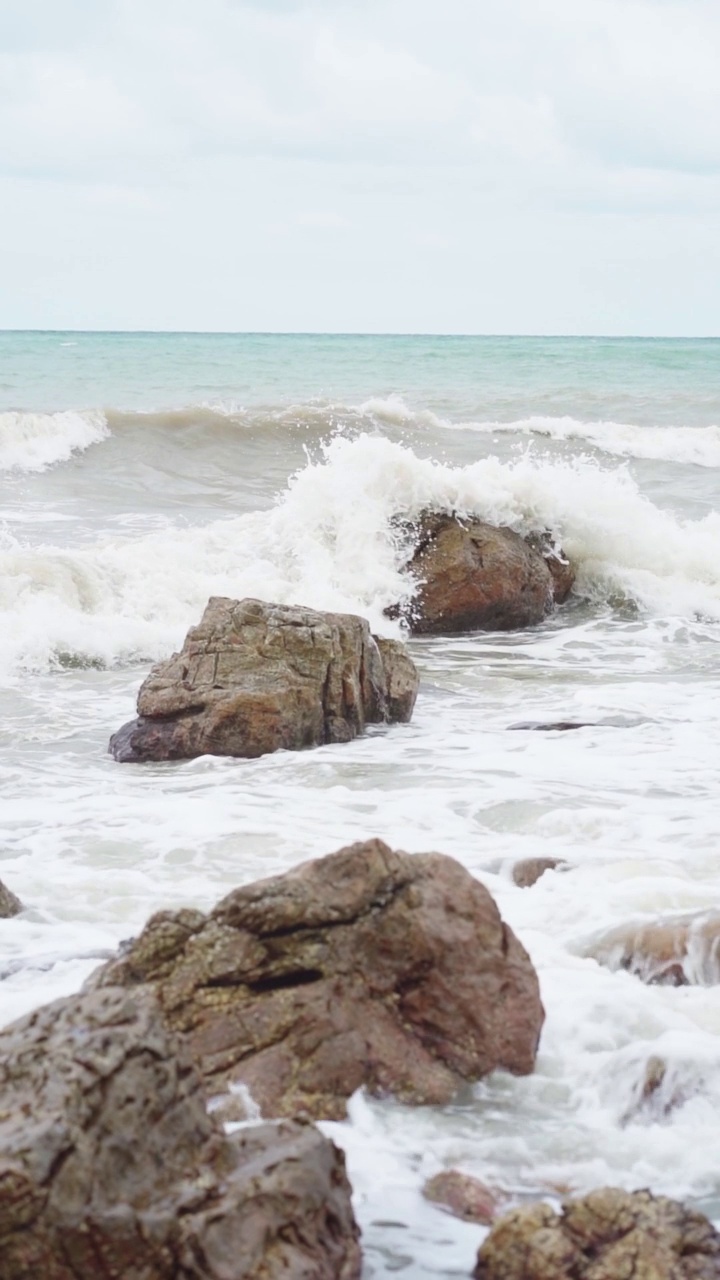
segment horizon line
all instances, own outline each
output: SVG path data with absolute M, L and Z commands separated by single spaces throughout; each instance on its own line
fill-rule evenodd
M 60 334 L 128 336 L 256 337 L 387 338 L 417 338 L 450 339 L 454 338 L 520 340 L 587 340 L 712 341 L 720 339 L 720 334 L 640 333 L 531 333 L 420 331 L 367 331 L 285 330 L 164 329 L 160 328 L 57 328 L 31 327 L 15 328 L 0 326 L 0 334 Z

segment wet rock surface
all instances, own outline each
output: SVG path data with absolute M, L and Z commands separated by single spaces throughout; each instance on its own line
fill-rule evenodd
M 348 1098 L 362 1084 L 376 1094 L 391 1093 L 405 1102 L 447 1103 L 463 1082 L 477 1080 L 499 1066 L 520 1075 L 532 1071 L 543 1017 L 536 974 L 526 952 L 501 917 L 490 894 L 456 860 L 437 854 L 411 855 L 393 851 L 379 840 L 371 840 L 230 893 L 209 915 L 191 911 L 158 913 L 126 951 L 90 979 L 96 984 L 153 984 L 169 1024 L 183 1036 L 198 1067 L 215 1092 L 227 1081 L 244 1083 L 265 1115 L 292 1115 L 302 1110 L 316 1117 L 341 1118 Z
M 207 1114 L 201 1081 L 176 1039 L 166 1029 L 152 994 L 107 988 L 54 1002 L 0 1032 L 0 1277 L 4 1280 L 233 1280 L 356 1280 L 360 1273 L 359 1246 L 342 1156 L 312 1125 L 292 1122 L 254 1126 L 227 1138 Z
M 714 985 L 720 983 L 720 913 L 704 912 L 653 922 L 631 922 L 608 932 L 589 946 L 586 953 L 611 969 L 624 969 L 650 984 L 675 985 Z
M 507 630 L 534 625 L 543 619 L 557 601 L 566 598 L 574 579 L 573 571 L 561 553 L 554 550 L 548 542 L 536 538 L 533 543 L 508 528 L 497 528 L 474 518 L 461 519 L 451 514 L 429 513 L 421 519 L 416 549 L 407 567 L 419 585 L 406 622 L 415 633 L 444 634 L 473 629 Z
M 410 720 L 418 687 L 417 671 L 402 645 L 395 641 L 374 641 L 366 621 L 353 615 L 324 613 L 309 609 L 218 597 L 211 599 L 199 625 L 190 631 L 181 652 L 152 669 L 138 695 L 138 718 L 122 727 L 110 740 L 110 752 L 120 762 L 185 759 L 205 754 L 254 758 L 281 748 L 297 750 L 327 743 L 347 742 L 364 732 L 367 725 Z
M 706 1217 L 668 1198 L 652 1196 L 648 1191 L 628 1192 L 608 1187 L 564 1204 L 560 1215 L 544 1203 L 510 1212 L 495 1225 L 480 1249 L 474 1274 L 475 1280 L 716 1280 L 720 1274 L 720 1236 Z
M 545 857 L 539 857 L 521 860 L 514 865 L 511 872 L 514 883 L 521 888 L 532 887 L 548 870 L 564 869 L 568 868 L 568 863 L 561 859 Z
M 466 1221 L 488 1226 L 495 1220 L 500 1210 L 501 1198 L 477 1178 L 457 1170 L 444 1170 L 428 1180 L 423 1187 L 422 1194 L 429 1201 L 443 1208 L 454 1216 Z
M 23 910 L 23 905 L 17 896 L 0 880 L 0 918 L 8 918 L 17 915 Z

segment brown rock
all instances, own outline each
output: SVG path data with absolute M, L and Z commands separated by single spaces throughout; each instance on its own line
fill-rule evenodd
M 394 852 L 379 840 L 371 840 L 230 893 L 208 916 L 190 911 L 156 914 L 128 950 L 92 976 L 95 984 L 154 984 L 170 1026 L 185 1036 L 195 1062 L 216 1093 L 223 1081 L 244 1082 L 265 1115 L 291 1115 L 303 1110 L 317 1117 L 342 1118 L 347 1098 L 363 1084 L 376 1094 L 392 1093 L 407 1102 L 447 1103 L 464 1081 L 476 1080 L 499 1066 L 520 1075 L 532 1071 L 543 1015 L 535 970 L 485 888 L 454 860 L 438 854 L 413 855 Z
M 264 1124 L 227 1138 L 207 1114 L 200 1080 L 180 1045 L 165 1027 L 151 993 L 106 989 L 54 1002 L 0 1032 L 0 1277 L 4 1280 L 217 1280 L 270 1280 L 281 1276 L 290 1280 L 356 1280 L 360 1273 L 358 1238 L 342 1156 L 313 1126 L 298 1123 Z
M 686 915 L 651 923 L 629 923 L 611 931 L 593 943 L 586 953 L 609 968 L 626 970 L 650 984 L 679 985 L 714 985 L 720 982 L 720 913 L 705 913 Z
M 464 519 L 448 514 L 429 514 L 421 521 L 418 546 L 407 567 L 419 584 L 408 622 L 413 632 L 443 634 L 472 629 L 505 630 L 533 625 L 542 620 L 553 605 L 553 578 L 543 556 L 514 531 L 506 528 L 496 528 L 476 519 Z
M 365 620 L 353 615 L 322 613 L 310 609 L 215 597 L 210 600 L 200 624 L 189 632 L 181 652 L 153 669 L 141 687 L 138 699 L 139 718 L 123 726 L 110 740 L 110 751 L 119 762 L 192 758 L 203 754 L 254 757 L 283 748 L 295 750 L 327 743 L 349 742 L 371 724 L 410 719 L 418 686 L 417 671 L 399 642 L 375 641 Z
M 539 857 L 521 860 L 512 867 L 512 879 L 517 886 L 523 888 L 532 887 L 546 871 L 569 865 L 564 860 L 547 857 Z
M 544 1203 L 510 1212 L 495 1225 L 479 1250 L 474 1280 L 717 1280 L 720 1275 L 720 1236 L 706 1217 L 669 1198 L 652 1196 L 648 1191 L 628 1192 L 606 1187 L 581 1199 L 565 1202 L 560 1215 Z
M 457 1170 L 447 1170 L 439 1173 L 425 1183 L 422 1192 L 423 1196 L 431 1202 L 439 1205 L 455 1216 L 463 1220 L 489 1226 L 497 1216 L 500 1204 L 500 1197 L 478 1179 Z
M 7 918 L 19 914 L 23 909 L 23 905 L 14 893 L 13 894 L 1 880 L 0 883 L 0 918 Z

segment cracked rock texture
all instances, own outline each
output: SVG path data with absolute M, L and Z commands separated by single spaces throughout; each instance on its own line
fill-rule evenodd
M 565 1203 L 559 1215 L 545 1203 L 513 1211 L 498 1221 L 479 1250 L 474 1280 L 717 1280 L 720 1275 L 720 1236 L 706 1217 L 669 1198 L 652 1196 L 648 1191 L 627 1192 L 613 1187 L 595 1191 L 583 1198 Z
M 19 914 L 23 909 L 22 904 L 15 894 L 10 891 L 4 883 L 0 879 L 0 918 L 7 918 Z
M 408 624 L 415 633 L 444 634 L 473 629 L 506 630 L 537 624 L 557 604 L 566 598 L 574 581 L 574 571 L 562 552 L 556 549 L 547 535 L 533 535 L 526 540 L 511 529 L 492 526 L 480 520 L 443 513 L 428 513 L 421 519 L 417 546 L 407 568 L 420 584 L 408 613 Z
M 418 674 L 402 643 L 374 638 L 365 619 L 352 615 L 325 613 L 301 607 L 281 606 L 250 599 L 239 601 L 215 596 L 210 600 L 199 625 L 189 632 L 181 652 L 153 668 L 138 693 L 138 718 L 122 727 L 110 740 L 110 752 L 121 762 L 193 758 L 205 754 L 253 758 L 283 748 L 296 750 L 329 743 L 347 742 L 364 732 L 367 725 L 410 720 L 417 693 Z
M 302 1110 L 316 1117 L 342 1118 L 348 1097 L 363 1084 L 376 1094 L 392 1093 L 405 1102 L 447 1103 L 463 1082 L 477 1080 L 499 1066 L 521 1075 L 532 1071 L 544 1016 L 535 971 L 523 947 L 502 920 L 490 893 L 455 860 L 438 854 L 410 855 L 393 851 L 380 840 L 368 840 L 278 876 L 233 891 L 207 916 L 197 911 L 162 912 L 152 917 L 137 941 L 89 979 L 93 984 L 153 984 L 170 1026 L 184 1036 L 196 1065 L 216 1090 L 229 1081 L 245 1083 L 264 1115 L 292 1115 Z
M 165 1027 L 152 994 L 107 988 L 51 1003 L 0 1032 L 0 1280 L 252 1280 L 356 1280 L 361 1271 L 358 1238 L 342 1154 L 311 1125 L 294 1122 L 258 1125 L 227 1138 L 207 1114 L 201 1081 L 180 1044 Z

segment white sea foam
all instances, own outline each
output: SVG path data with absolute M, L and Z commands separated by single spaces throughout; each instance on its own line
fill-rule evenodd
M 511 422 L 487 422 L 463 424 L 465 429 L 485 434 L 499 434 L 504 433 L 543 437 L 557 441 L 574 441 L 585 442 L 606 453 L 622 457 L 715 467 L 720 466 L 720 426 L 689 427 L 685 426 L 653 427 L 607 421 L 585 422 L 569 417 L 532 416 L 528 418 Z
M 412 519 L 428 508 L 452 510 L 520 530 L 551 528 L 579 569 L 578 590 L 599 600 L 628 599 L 652 614 L 720 618 L 720 567 L 717 556 L 720 516 L 684 522 L 652 505 L 623 469 L 608 471 L 584 459 L 551 461 L 524 458 L 506 464 L 492 457 L 459 468 L 417 457 L 409 448 L 366 434 L 353 440 L 336 438 L 325 447 L 323 459 L 298 472 L 273 510 L 217 521 L 200 528 L 166 528 L 135 539 L 107 539 L 83 548 L 27 547 L 7 532 L 0 550 L 0 606 L 7 616 L 0 640 L 0 670 L 16 666 L 43 667 L 59 655 L 107 664 L 133 656 L 155 657 L 176 646 L 211 594 L 248 596 L 363 613 L 377 629 L 389 628 L 383 609 L 412 592 L 412 585 L 402 571 L 406 554 L 395 531 L 394 518 Z
M 371 397 L 355 407 L 354 411 L 363 416 L 369 417 L 381 423 L 398 426 L 414 423 L 444 429 L 453 426 L 449 421 L 438 416 L 430 410 L 416 410 L 409 407 L 402 397 L 395 392 L 383 397 Z
M 80 412 L 69 410 L 51 413 L 8 411 L 0 413 L 0 471 L 36 472 L 60 462 L 66 462 L 75 452 L 81 452 L 107 437 L 109 430 L 104 414 L 99 411 Z

